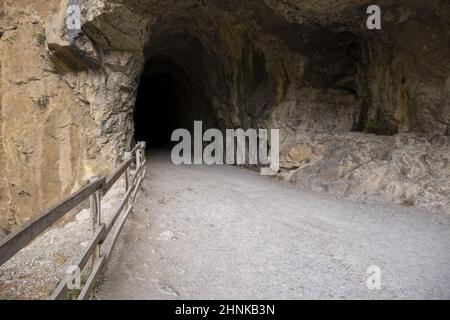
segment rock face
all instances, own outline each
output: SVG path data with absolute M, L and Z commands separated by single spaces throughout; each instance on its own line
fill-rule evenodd
M 90 176 L 109 173 L 133 140 L 133 117 L 136 95 L 141 75 L 166 74 L 174 79 L 177 89 L 177 124 L 189 128 L 194 120 L 204 120 L 208 127 L 231 128 L 280 128 L 282 133 L 282 170 L 279 175 L 306 188 L 331 192 L 338 195 L 416 205 L 438 212 L 450 212 L 450 3 L 446 0 L 379 0 L 377 4 L 382 8 L 382 30 L 368 30 L 366 9 L 374 1 L 356 0 L 299 1 L 253 0 L 246 1 L 196 0 L 139 1 L 75 0 L 0 0 L 0 71 L 0 221 L 1 233 L 6 233 L 86 182 Z M 74 35 L 66 29 L 66 12 L 69 4 L 80 4 L 82 13 L 81 30 Z

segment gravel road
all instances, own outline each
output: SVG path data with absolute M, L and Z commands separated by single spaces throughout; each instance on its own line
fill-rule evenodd
M 311 193 L 271 177 L 263 177 L 252 171 L 232 166 L 176 166 L 171 163 L 168 153 L 154 152 L 149 156 L 147 176 L 137 200 L 134 212 L 126 224 L 97 294 L 97 299 L 403 299 L 450 298 L 450 215 L 439 215 L 416 211 L 411 208 L 351 202 L 335 198 L 328 195 Z M 366 283 L 368 277 L 367 268 L 374 265 L 380 268 L 381 288 L 369 290 Z

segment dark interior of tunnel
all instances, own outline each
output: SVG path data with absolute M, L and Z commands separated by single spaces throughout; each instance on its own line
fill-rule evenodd
M 146 141 L 149 147 L 158 148 L 164 147 L 168 145 L 170 141 L 171 133 L 177 127 L 176 118 L 176 104 L 177 100 L 175 83 L 173 78 L 167 74 L 157 74 L 153 75 L 143 75 L 140 82 L 137 96 L 134 119 L 135 123 L 135 141 Z
M 135 141 L 146 141 L 149 148 L 160 148 L 169 147 L 177 142 L 171 142 L 171 135 L 174 130 L 180 128 L 187 129 L 192 132 L 194 121 L 202 121 L 205 129 L 209 127 L 215 127 L 215 115 L 212 107 L 211 90 L 207 85 L 211 75 L 208 68 L 204 65 L 202 60 L 203 52 L 197 48 L 198 42 L 187 37 L 181 41 L 176 37 L 167 42 L 162 42 L 157 51 L 148 58 L 140 80 L 136 100 L 134 117 L 135 131 L 134 137 Z M 197 55 L 191 54 L 198 51 L 202 52 Z M 170 47 L 176 43 L 176 47 Z

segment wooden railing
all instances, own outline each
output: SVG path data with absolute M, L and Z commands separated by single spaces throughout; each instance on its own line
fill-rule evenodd
M 93 288 L 114 247 L 126 220 L 133 208 L 133 204 L 141 183 L 145 176 L 146 168 L 145 150 L 146 146 L 145 142 L 140 142 L 129 152 L 125 152 L 124 161 L 109 177 L 98 177 L 92 178 L 89 184 L 77 192 L 67 197 L 58 204 L 25 225 L 17 231 L 9 235 L 0 241 L 0 266 L 11 258 L 73 209 L 89 198 L 92 224 L 92 237 L 87 247 L 82 254 L 72 265 L 73 273 L 66 276 L 53 293 L 50 299 L 65 299 L 70 290 L 69 285 L 76 271 L 80 272 L 90 263 L 89 273 L 83 286 L 77 293 L 77 299 L 88 299 Z M 102 222 L 101 207 L 101 200 L 113 186 L 124 174 L 126 192 L 119 207 L 106 223 Z M 130 178 L 130 167 L 135 162 L 135 174 Z M 103 248 L 104 242 L 108 245 Z

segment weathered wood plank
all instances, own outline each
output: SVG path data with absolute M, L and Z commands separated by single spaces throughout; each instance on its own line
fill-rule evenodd
M 128 215 L 129 215 L 133 208 L 133 205 L 129 207 L 127 211 L 123 213 L 123 218 L 121 219 L 119 227 L 112 233 L 108 236 L 112 236 L 112 240 L 109 246 L 105 250 L 104 256 L 105 256 L 107 261 L 109 259 L 113 249 L 114 249 L 115 245 L 127 219 Z
M 119 166 L 114 172 L 111 176 L 107 177 L 105 185 L 103 189 L 103 194 L 106 194 L 112 187 L 115 183 L 129 167 L 133 161 L 134 159 L 135 158 L 132 158 L 128 159 Z
M 24 226 L 17 231 L 9 235 L 0 241 L 0 266 L 4 264 L 8 260 L 61 218 L 70 211 L 85 200 L 98 189 L 102 188 L 105 182 L 105 178 L 103 177 L 98 180 L 91 183 L 77 192 L 71 195 L 38 217 L 25 224 Z
M 137 150 L 142 148 L 142 145 L 139 141 L 134 148 L 129 152 L 132 154 L 134 154 Z
M 136 171 L 133 176 L 131 180 L 131 183 L 134 185 L 136 181 L 136 179 L 139 175 L 140 172 L 144 169 L 146 164 L 146 160 L 144 160 L 141 165 Z
M 136 184 L 136 185 L 132 198 L 133 198 L 132 201 L 134 202 L 138 192 L 141 184 L 145 176 L 146 171 L 146 167 L 144 170 L 144 174 L 141 176 Z
M 95 235 L 83 253 L 73 265 L 77 266 L 81 271 L 86 266 L 90 258 L 96 249 L 96 245 L 102 241 L 107 235 L 106 228 L 103 223 L 97 231 L 96 231 Z M 64 299 L 69 289 L 68 290 L 67 284 L 68 278 L 66 277 L 58 286 L 53 293 L 50 299 L 53 300 L 57 300 Z
M 122 212 L 131 196 L 136 186 L 134 185 L 132 185 L 128 191 L 123 199 L 121 204 L 114 215 L 109 221 L 106 227 L 106 234 L 110 234 L 109 233 L 113 227 L 115 222 Z
M 106 260 L 105 256 L 101 256 L 97 261 L 92 269 L 92 270 L 86 282 L 77 299 L 78 300 L 85 300 L 89 299 L 89 296 L 93 289 L 99 277 L 103 267 L 105 265 L 106 261 Z

